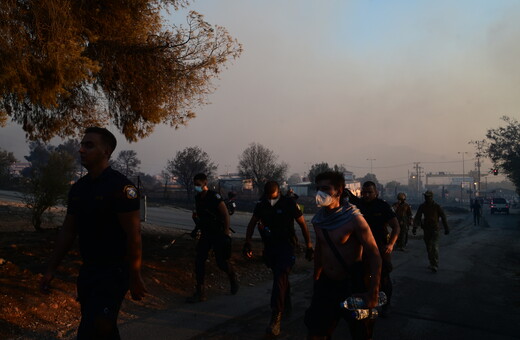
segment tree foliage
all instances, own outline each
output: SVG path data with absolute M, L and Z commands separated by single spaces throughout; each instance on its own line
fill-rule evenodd
M 333 169 L 331 168 L 327 162 L 322 162 L 314 164 L 313 164 L 309 170 L 308 176 L 309 182 L 314 183 L 317 175 L 323 172 L 332 171 Z
M 111 166 L 115 169 L 119 171 L 127 177 L 129 177 L 137 175 L 139 171 L 139 165 L 141 164 L 141 160 L 137 157 L 137 153 L 133 150 L 123 150 L 119 152 L 119 153 L 116 159 L 111 162 Z
M 168 10 L 188 6 L 188 0 L 139 0 L 125 1 L 41 0 L 37 1 L 1 0 L 0 6 L 0 123 L 5 123 L 7 117 L 20 124 L 30 139 L 48 140 L 54 136 L 73 136 L 86 126 L 114 124 L 130 142 L 151 134 L 155 125 L 162 123 L 175 127 L 182 125 L 195 116 L 194 108 L 206 103 L 206 96 L 215 90 L 211 80 L 220 73 L 230 59 L 239 57 L 242 46 L 229 35 L 225 28 L 209 25 L 200 13 L 190 12 L 185 25 L 166 27 L 163 17 Z
M 185 187 L 188 195 L 191 196 L 194 187 L 193 184 L 193 177 L 199 173 L 204 173 L 210 178 L 215 174 L 217 167 L 211 160 L 207 153 L 200 149 L 200 148 L 196 146 L 194 147 L 188 147 L 181 151 L 178 151 L 174 159 L 168 161 L 166 171 L 177 178 L 177 182 Z
M 25 157 L 32 160 L 30 169 L 28 167 L 28 178 L 26 184 L 26 191 L 24 195 L 24 202 L 31 212 L 31 221 L 35 229 L 41 231 L 42 218 L 43 214 L 50 208 L 65 200 L 68 191 L 75 172 L 75 161 L 70 154 L 64 151 L 59 151 L 51 147 L 44 148 L 41 144 L 33 144 L 32 154 L 36 153 L 39 157 Z M 46 157 L 41 157 L 45 152 L 46 149 L 47 153 Z
M 270 180 L 275 180 L 281 184 L 285 178 L 288 168 L 287 162 L 277 163 L 278 156 L 275 155 L 273 151 L 258 143 L 251 143 L 243 152 L 239 159 L 238 170 L 241 176 L 248 178 L 253 180 L 253 186 L 262 188 L 265 183 Z
M 0 185 L 4 185 L 9 182 L 9 181 L 11 177 L 10 168 L 12 164 L 13 164 L 17 161 L 13 153 L 11 152 L 6 151 L 0 148 Z
M 520 124 L 516 119 L 505 116 L 501 118 L 506 124 L 506 126 L 488 130 L 486 135 L 487 139 L 487 152 L 492 161 L 503 170 L 503 171 L 514 184 L 518 193 L 520 194 Z
M 366 175 L 360 178 L 359 179 L 359 180 L 361 183 L 362 184 L 367 181 L 371 181 L 375 183 L 377 188 L 379 189 L 383 187 L 379 182 L 375 174 L 369 173 L 366 174 Z
M 313 164 L 309 170 L 308 178 L 311 183 L 314 183 L 315 177 L 319 174 L 323 172 L 330 171 L 334 171 L 338 172 L 343 173 L 347 172 L 346 168 L 342 165 L 338 165 L 336 164 L 332 167 L 331 168 L 327 162 L 320 162 L 322 163 L 317 163 Z

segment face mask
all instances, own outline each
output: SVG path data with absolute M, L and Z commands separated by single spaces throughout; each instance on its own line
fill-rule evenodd
M 324 192 L 320 191 L 318 191 L 316 195 L 316 203 L 318 207 L 325 207 L 331 205 L 333 200 L 332 196 Z
M 199 193 L 203 191 L 201 186 L 195 186 L 194 188 L 195 192 Z
M 279 201 L 279 197 L 275 199 L 271 199 L 269 200 L 271 204 L 271 206 L 273 206 Z

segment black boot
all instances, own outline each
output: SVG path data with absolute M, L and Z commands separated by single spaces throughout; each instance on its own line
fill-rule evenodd
M 236 273 L 232 272 L 234 273 L 229 274 L 230 286 L 230 291 L 232 295 L 236 295 L 239 289 L 239 285 Z
M 267 335 L 272 336 L 278 336 L 280 333 L 281 321 L 282 313 L 273 310 L 270 322 L 266 330 Z
M 187 298 L 186 301 L 188 303 L 193 303 L 202 302 L 207 300 L 207 298 L 205 294 L 205 289 L 203 285 L 197 285 L 196 287 L 196 291 L 193 295 L 193 296 Z

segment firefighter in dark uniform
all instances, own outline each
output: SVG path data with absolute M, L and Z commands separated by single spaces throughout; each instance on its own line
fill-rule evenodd
M 117 318 L 122 301 L 129 289 L 134 300 L 141 300 L 146 293 L 140 273 L 142 249 L 141 244 L 139 205 L 138 191 L 126 177 L 109 167 L 109 158 L 116 145 L 116 139 L 109 131 L 103 128 L 92 127 L 87 129 L 81 143 L 80 153 L 82 165 L 88 170 L 88 174 L 77 181 L 70 190 L 66 217 L 55 249 L 50 259 L 48 268 L 39 285 L 43 291 L 48 292 L 50 283 L 59 264 L 72 245 L 78 235 L 80 252 L 83 261 L 77 282 L 78 299 L 81 306 L 81 320 L 78 331 L 78 339 L 120 339 L 117 324 Z
M 228 275 L 230 282 L 230 291 L 233 295 L 238 292 L 239 286 L 236 275 L 230 262 L 231 252 L 230 222 L 229 215 L 224 199 L 216 192 L 208 189 L 207 182 L 207 175 L 200 173 L 194 176 L 195 191 L 197 192 L 195 199 L 196 207 L 193 216 L 196 226 L 192 233 L 192 237 L 196 238 L 200 235 L 196 247 L 195 274 L 196 272 L 196 290 L 193 296 L 189 297 L 186 301 L 191 303 L 205 301 L 206 297 L 204 284 L 205 274 L 205 264 L 211 249 L 213 249 L 218 267 Z
M 274 181 L 270 181 L 265 184 L 263 198 L 256 204 L 253 214 L 247 228 L 245 244 L 243 250 L 245 257 L 252 257 L 251 239 L 256 225 L 259 224 L 259 229 L 264 245 L 263 257 L 266 264 L 273 271 L 273 284 L 271 296 L 271 303 L 272 316 L 267 331 L 268 335 L 274 336 L 279 335 L 282 312 L 290 310 L 290 292 L 289 273 L 295 262 L 294 248 L 297 244 L 297 240 L 294 227 L 294 219 L 299 224 L 306 244 L 306 259 L 311 261 L 313 257 L 313 248 L 308 228 L 302 213 L 293 199 L 281 195 L 278 183 Z
M 382 316 L 386 316 L 390 305 L 393 288 L 389 273 L 394 269 L 391 260 L 391 254 L 400 232 L 400 226 L 395 214 L 390 205 L 385 201 L 378 197 L 378 191 L 374 182 L 368 181 L 363 184 L 361 192 L 361 199 L 354 195 L 347 189 L 348 198 L 350 202 L 358 207 L 369 225 L 378 246 L 382 260 L 381 281 L 380 290 L 384 292 L 387 296 L 388 300 L 387 304 L 382 307 Z M 389 235 L 387 226 L 391 227 L 391 232 Z

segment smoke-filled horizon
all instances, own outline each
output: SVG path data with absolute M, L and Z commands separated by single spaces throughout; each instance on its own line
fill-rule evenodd
M 487 130 L 502 125 L 501 116 L 517 117 L 520 106 L 520 3 L 514 0 L 408 1 L 253 1 L 199 1 L 188 8 L 202 13 L 209 23 L 226 27 L 244 46 L 244 54 L 226 69 L 215 82 L 217 91 L 208 97 L 209 105 L 199 108 L 196 118 L 177 130 L 160 125 L 152 136 L 133 144 L 126 143 L 120 135 L 118 150 L 134 149 L 142 161 L 141 170 L 151 174 L 159 173 L 176 152 L 190 146 L 200 146 L 219 167 L 219 173 L 235 172 L 239 155 L 252 141 L 264 145 L 290 165 L 289 173 L 305 174 L 313 163 L 341 164 L 361 178 L 372 169 L 381 182 L 395 180 L 404 183 L 415 162 L 420 162 L 424 172 L 462 172 L 461 152 L 468 152 L 464 164 L 466 172 L 474 168 L 474 148 L 468 141 L 483 139 Z M 10 124 L 0 133 L 0 148 L 13 152 L 20 161 L 29 152 L 23 134 L 18 126 Z M 182 24 L 187 10 L 170 16 L 171 23 Z M 482 170 L 487 171 L 492 163 L 485 161 Z

